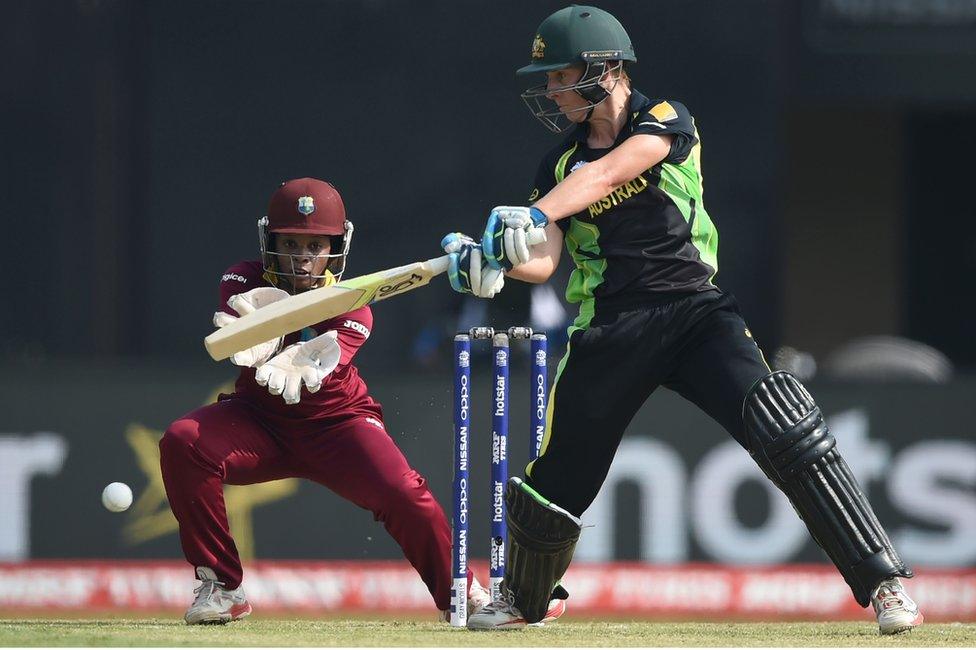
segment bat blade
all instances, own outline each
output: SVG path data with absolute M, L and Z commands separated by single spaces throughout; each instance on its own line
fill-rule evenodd
M 428 284 L 432 278 L 447 270 L 449 256 L 436 258 L 366 275 L 289 297 L 255 311 L 212 333 L 205 340 L 205 347 L 214 360 L 226 359 L 237 352 L 340 315 L 366 305 L 404 293 Z

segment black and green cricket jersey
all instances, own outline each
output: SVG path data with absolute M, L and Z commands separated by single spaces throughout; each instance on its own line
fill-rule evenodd
M 620 308 L 664 302 L 691 293 L 716 289 L 711 280 L 717 271 L 718 234 L 703 206 L 700 143 L 692 116 L 681 103 L 659 99 L 653 101 L 632 90 L 629 109 L 630 118 L 610 149 L 591 149 L 587 146 L 588 124 L 579 124 L 566 140 L 547 154 L 540 165 L 530 202 L 537 200 L 579 167 L 600 158 L 635 134 L 674 135 L 669 156 L 581 212 L 556 222 L 564 233 L 566 246 L 576 265 L 566 291 L 567 300 L 581 304 L 578 327 L 586 327 L 597 305 Z

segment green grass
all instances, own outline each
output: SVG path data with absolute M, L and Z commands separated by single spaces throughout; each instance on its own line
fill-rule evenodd
M 563 621 L 546 627 L 505 632 L 471 632 L 435 622 L 337 619 L 331 620 L 287 620 L 255 617 L 224 626 L 186 626 L 177 618 L 76 620 L 60 619 L 0 619 L 0 646 L 381 646 L 538 646 L 549 647 L 572 646 L 863 646 L 886 647 L 923 646 L 976 646 L 976 624 L 930 624 L 910 633 L 891 637 L 880 637 L 871 622 L 775 623 L 744 623 L 589 621 Z

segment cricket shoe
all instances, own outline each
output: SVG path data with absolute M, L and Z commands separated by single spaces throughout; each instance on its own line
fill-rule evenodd
M 907 595 L 901 582 L 898 578 L 891 578 L 883 581 L 872 594 L 871 601 L 875 611 L 881 634 L 888 635 L 909 631 L 923 623 L 923 617 L 916 603 Z
M 246 598 L 242 587 L 232 590 L 224 589 L 224 583 L 220 582 L 213 570 L 207 567 L 197 567 L 196 574 L 201 583 L 194 591 L 195 595 L 194 601 L 185 614 L 184 619 L 188 625 L 203 624 L 222 624 L 242 618 L 250 614 L 252 609 Z
M 468 591 L 467 600 L 467 616 L 469 617 L 474 613 L 480 610 L 491 602 L 490 592 L 478 581 L 476 577 L 472 576 L 472 580 Z M 441 620 L 445 622 L 450 622 L 450 609 L 441 611 Z
M 538 627 L 554 621 L 566 612 L 566 601 L 562 599 L 552 599 L 549 604 L 549 608 L 542 620 L 535 623 L 529 624 L 515 606 L 513 597 L 509 591 L 503 587 L 501 598 L 486 605 L 479 611 L 468 618 L 467 627 L 472 630 L 508 630 L 521 629 L 527 627 Z
M 565 599 L 559 599 L 555 598 L 550 600 L 549 607 L 544 618 L 539 622 L 528 624 L 528 627 L 541 627 L 546 624 L 554 621 L 560 617 L 566 612 L 567 602 Z

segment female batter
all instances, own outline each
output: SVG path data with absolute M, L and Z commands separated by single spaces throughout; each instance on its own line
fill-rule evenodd
M 900 632 L 921 624 L 923 618 L 898 579 L 913 574 L 899 557 L 838 450 L 813 398 L 792 374 L 770 371 L 732 297 L 716 286 L 718 234 L 702 200 L 701 143 L 691 114 L 679 101 L 645 96 L 633 87 L 626 67 L 637 60 L 628 34 L 613 16 L 595 7 L 571 6 L 549 16 L 538 28 L 531 47 L 532 61 L 517 74 L 545 74 L 546 82 L 522 94 L 534 115 L 550 130 L 569 134 L 541 160 L 528 208 L 504 206 L 492 209 L 480 245 L 456 236 L 443 242 L 453 257 L 451 276 L 456 289 L 488 297 L 500 287 L 476 281 L 490 269 L 505 269 L 510 278 L 543 283 L 554 273 L 564 244 L 576 265 L 565 295 L 580 306 L 552 392 L 547 428 L 540 457 L 528 465 L 523 479 L 512 478 L 506 494 L 510 534 L 504 600 L 494 602 L 469 619 L 469 627 L 483 629 L 518 628 L 541 618 L 552 595 L 566 594 L 559 585 L 580 534 L 579 518 L 599 492 L 628 423 L 654 390 L 661 384 L 681 394 L 715 419 L 749 452 L 766 475 L 785 493 L 810 532 L 838 568 L 861 606 L 873 605 L 882 634 Z M 530 248 L 525 237 L 531 228 L 545 228 L 547 242 Z

